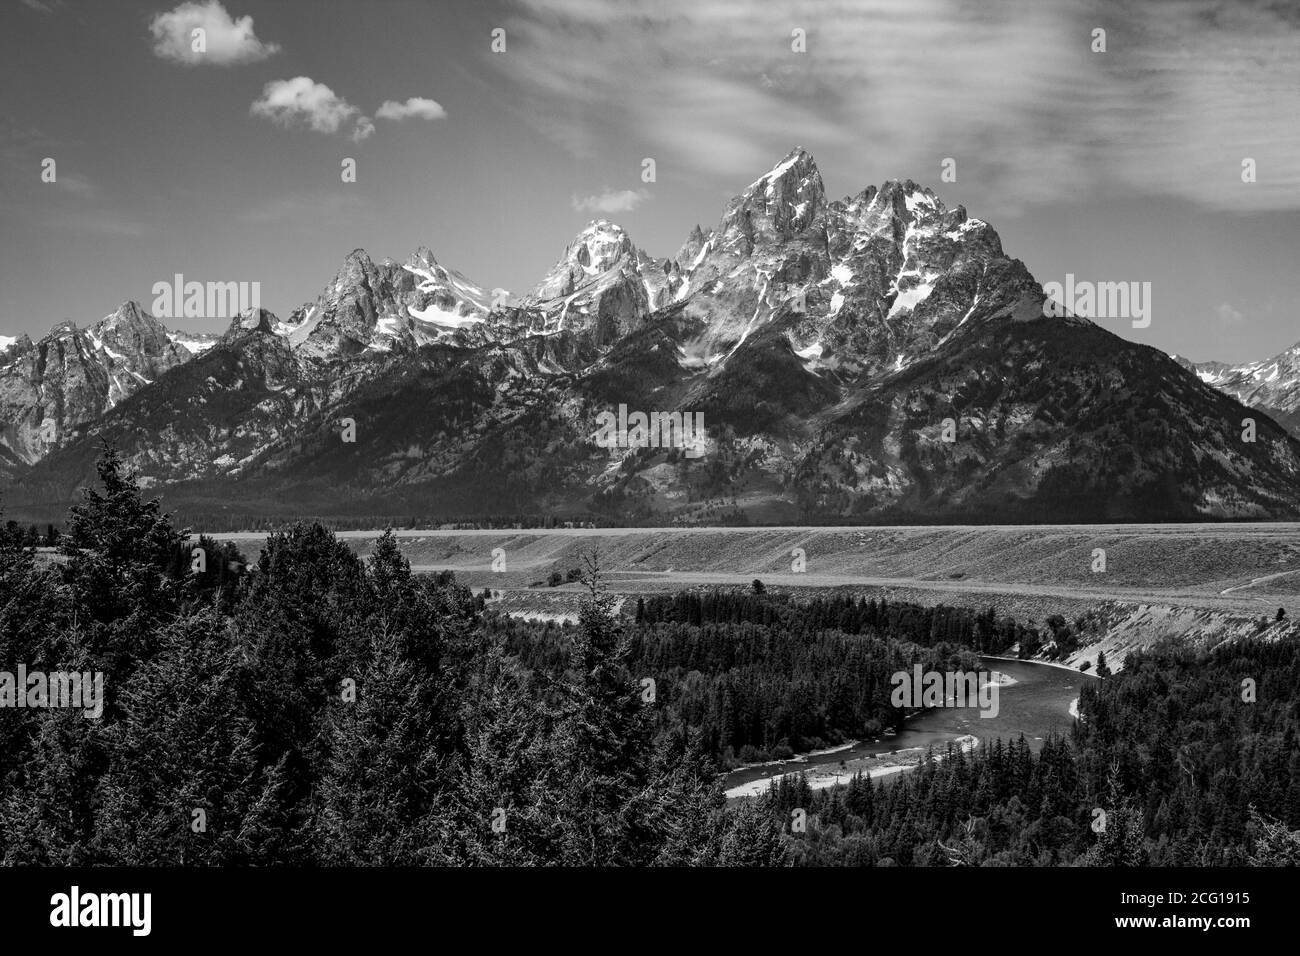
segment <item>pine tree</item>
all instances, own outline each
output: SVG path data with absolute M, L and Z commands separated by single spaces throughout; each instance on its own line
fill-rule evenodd
M 95 824 L 97 852 L 104 861 L 119 865 L 264 865 L 278 861 L 282 821 L 269 817 L 266 796 L 277 787 L 274 773 L 258 769 L 253 723 L 241 706 L 242 656 L 230 640 L 223 619 L 211 608 L 177 620 L 160 635 L 159 653 L 137 670 L 120 694 L 123 716 L 103 732 L 111 761 L 99 783 Z M 275 835 L 270 841 L 253 835 L 267 830 Z
M 1247 857 L 1248 866 L 1300 866 L 1300 830 L 1293 831 L 1280 821 L 1264 815 L 1252 805 L 1248 809 L 1251 827 L 1254 834 L 1254 847 Z
M 355 702 L 332 701 L 327 725 L 331 762 L 318 788 L 319 811 L 315 828 L 325 862 L 347 865 L 427 865 L 447 862 L 445 846 L 451 823 L 437 811 L 453 789 L 457 758 L 439 747 L 439 709 L 436 705 L 437 689 L 416 664 L 404 658 L 399 640 L 384 627 L 373 632 L 370 660 L 358 680 Z
M 757 800 L 747 800 L 728 816 L 726 831 L 722 839 L 718 865 L 733 867 L 770 867 L 787 865 L 787 856 L 780 827 L 773 814 Z
M 1108 781 L 1107 803 L 1104 829 L 1099 834 L 1096 842 L 1080 859 L 1080 866 L 1127 867 L 1144 866 L 1148 864 L 1145 829 L 1142 811 L 1131 798 L 1122 793 L 1117 770 L 1113 768 Z
M 115 448 L 106 444 L 96 466 L 103 493 L 93 488 L 85 489 L 83 503 L 71 509 L 68 534 L 62 539 L 61 550 L 67 561 L 62 575 L 77 605 L 77 615 L 84 624 L 84 638 L 97 669 L 108 671 L 117 681 L 124 681 L 136 664 L 150 656 L 156 622 L 175 614 L 183 591 L 180 583 L 166 573 L 184 535 L 173 527 L 169 516 L 161 511 L 159 499 L 144 500 L 135 475 L 127 470 Z

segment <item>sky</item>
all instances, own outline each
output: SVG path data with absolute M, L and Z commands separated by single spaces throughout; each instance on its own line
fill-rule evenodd
M 233 0 L 175 3 L 128 0 L 0 0 L 0 334 L 42 335 L 64 319 L 88 326 L 130 298 L 150 308 L 154 284 L 182 273 L 187 281 L 260 282 L 261 304 L 281 317 L 320 294 L 353 248 L 400 261 L 421 246 L 483 287 L 523 292 L 534 286 L 591 218 L 613 219 L 651 256 L 674 256 L 694 224 L 712 225 L 732 197 L 799 145 L 813 153 L 832 198 L 908 177 L 995 226 L 1007 253 L 1023 260 L 1037 279 L 1151 282 L 1151 324 L 1138 330 L 1123 320 L 1097 320 L 1122 336 L 1198 360 L 1260 360 L 1300 341 L 1300 3 L 1293 0 L 656 0 Z M 175 318 L 170 328 L 214 332 L 224 321 Z M 355 161 L 356 182 L 343 182 L 344 161 Z M 193 29 L 204 29 L 204 51 L 193 50 Z M 643 181 L 644 159 L 654 159 L 654 182 Z M 1253 160 L 1254 182 L 1243 182 L 1243 160 Z M 948 158 L 956 181 L 940 176 Z

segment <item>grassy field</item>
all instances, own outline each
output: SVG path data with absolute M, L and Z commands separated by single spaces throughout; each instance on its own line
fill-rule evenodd
M 1280 606 L 1300 617 L 1300 524 L 1177 524 L 1173 525 L 712 528 L 480 531 L 398 531 L 401 547 L 416 570 L 449 570 L 473 589 L 491 588 L 503 607 L 515 614 L 556 619 L 573 618 L 583 593 L 580 585 L 545 586 L 550 573 L 582 567 L 582 554 L 595 550 L 612 590 L 628 595 L 710 586 L 748 587 L 756 577 L 769 589 L 808 592 L 832 589 L 921 603 L 988 607 L 1033 624 L 1057 613 L 1071 621 L 1090 616 L 1088 644 L 1063 662 L 1072 667 L 1094 662 L 1102 650 L 1115 667 L 1127 651 L 1170 635 L 1208 644 L 1244 635 L 1291 633 L 1300 629 L 1292 620 L 1271 624 Z M 235 541 L 250 559 L 258 556 L 262 534 L 214 534 L 215 538 Z M 372 548 L 378 532 L 339 532 L 362 555 Z M 1093 571 L 1096 550 L 1105 550 L 1105 572 Z M 794 570 L 796 548 L 803 552 L 804 571 Z M 492 571 L 494 555 L 504 556 L 504 571 Z
M 400 531 L 401 547 L 413 565 L 423 570 L 451 570 L 474 587 L 518 588 L 579 566 L 581 553 L 596 549 L 616 588 L 631 591 L 709 584 L 747 584 L 756 577 L 774 586 L 893 588 L 945 600 L 964 594 L 967 602 L 999 604 L 1014 596 L 1039 602 L 1124 600 L 1260 614 L 1300 597 L 1300 524 L 1197 525 L 1020 526 L 845 528 L 644 529 L 480 531 Z M 214 537 L 235 540 L 250 557 L 256 557 L 263 536 L 234 533 Z M 377 532 L 343 532 L 339 534 L 364 554 L 372 545 Z M 1105 550 L 1105 572 L 1093 571 L 1095 550 Z M 505 557 L 505 572 L 492 572 L 494 551 Z M 804 571 L 793 570 L 795 548 L 804 552 Z

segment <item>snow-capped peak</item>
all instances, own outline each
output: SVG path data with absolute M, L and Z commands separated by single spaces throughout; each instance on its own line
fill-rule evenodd
M 811 179 L 815 174 L 820 184 L 820 175 L 814 159 L 811 154 L 801 147 L 796 147 L 770 170 L 750 185 L 746 192 L 757 191 L 761 186 L 766 190 L 779 180 L 786 177 L 793 171 L 798 174 L 798 178 L 802 180 Z
M 624 230 L 616 224 L 603 219 L 593 221 L 578 234 L 566 253 L 566 260 L 577 264 L 587 274 L 593 276 L 606 272 L 618 265 L 624 256 L 632 254 L 634 250 L 630 239 Z

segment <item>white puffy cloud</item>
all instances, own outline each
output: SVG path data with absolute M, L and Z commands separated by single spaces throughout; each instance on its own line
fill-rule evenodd
M 385 101 L 375 113 L 376 118 L 398 121 L 409 118 L 417 118 L 431 121 L 446 117 L 446 113 L 443 107 L 434 100 L 420 97 L 410 97 L 404 103 L 391 100 Z
M 251 104 L 250 113 L 286 127 L 301 123 L 320 133 L 335 133 L 347 121 L 360 115 L 360 110 L 335 94 L 329 87 L 306 76 L 299 76 L 291 79 L 271 81 L 265 85 L 261 97 Z M 359 121 L 370 122 L 364 116 Z
M 571 204 L 576 211 L 611 214 L 631 211 L 651 196 L 647 190 L 624 190 L 616 191 L 606 188 L 602 193 L 582 197 L 572 196 Z
M 262 42 L 255 34 L 251 15 L 234 20 L 218 0 L 195 1 L 180 3 L 174 10 L 155 15 L 148 27 L 155 40 L 153 51 L 159 57 L 188 65 L 212 64 L 231 65 L 262 60 L 280 51 L 279 44 Z M 195 29 L 203 30 L 203 50 L 195 51 Z

